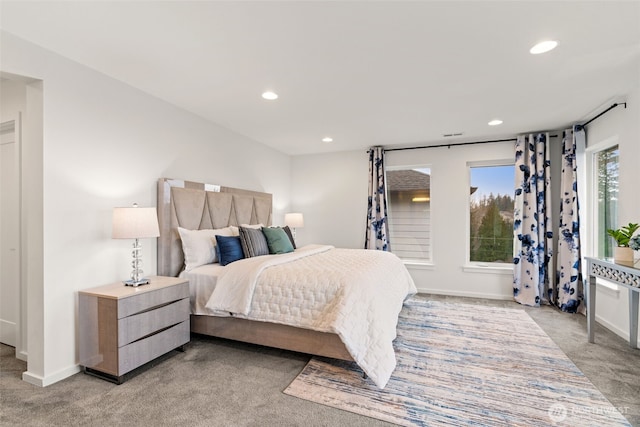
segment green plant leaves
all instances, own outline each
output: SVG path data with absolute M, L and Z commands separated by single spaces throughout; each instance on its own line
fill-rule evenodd
M 614 238 L 616 242 L 619 247 L 627 247 L 631 238 L 632 238 L 634 233 L 640 228 L 640 225 L 636 223 L 629 223 L 629 224 L 620 228 L 615 230 L 611 229 L 607 230 L 608 235 Z

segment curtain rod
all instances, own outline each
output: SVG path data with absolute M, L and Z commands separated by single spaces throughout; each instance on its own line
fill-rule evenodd
M 444 144 L 425 146 L 419 146 L 399 148 L 384 149 L 385 152 L 396 151 L 410 150 L 414 149 L 429 148 L 435 148 L 456 146 L 469 145 L 490 143 L 516 141 L 515 137 L 508 139 L 503 139 L 484 141 L 465 142 L 459 143 L 454 143 Z
M 627 104 L 628 103 L 625 102 L 621 103 L 615 103 L 613 104 L 608 108 L 589 120 L 583 124 L 582 125 L 583 127 L 586 126 L 603 115 L 619 105 L 624 105 L 625 110 L 627 108 Z
M 434 145 L 424 146 L 420 146 L 397 148 L 384 149 L 385 152 L 398 151 L 418 149 L 427 148 L 438 148 L 445 147 L 449 148 L 453 146 L 459 146 L 479 144 L 493 143 L 502 142 L 515 142 L 518 138 L 509 138 L 507 139 L 501 139 L 469 142 L 453 143 Z M 614 108 L 620 105 L 624 105 L 626 110 L 627 104 L 625 101 L 624 103 L 615 103 L 608 108 L 586 122 L 580 126 L 584 127 L 603 115 Z M 558 135 L 550 135 L 550 138 L 554 138 L 558 137 Z
M 449 148 L 455 146 L 459 146 L 479 144 L 493 143 L 502 142 L 515 142 L 518 138 L 510 138 L 506 139 L 501 139 L 491 140 L 477 141 L 456 143 L 440 144 L 438 145 L 420 146 L 397 148 L 384 149 L 385 152 L 396 151 L 409 150 L 427 148 L 436 148 L 445 147 Z M 558 137 L 558 135 L 550 135 L 550 138 L 554 138 Z

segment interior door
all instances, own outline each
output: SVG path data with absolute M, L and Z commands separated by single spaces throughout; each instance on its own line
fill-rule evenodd
M 11 346 L 16 347 L 19 330 L 20 306 L 20 163 L 20 125 L 19 116 L 0 123 L 0 342 Z

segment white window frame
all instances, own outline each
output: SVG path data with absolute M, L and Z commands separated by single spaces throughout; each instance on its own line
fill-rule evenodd
M 585 150 L 586 159 L 585 163 L 586 169 L 586 190 L 584 193 L 586 197 L 586 217 L 584 222 L 586 223 L 586 231 L 583 235 L 583 240 L 582 244 L 584 249 L 583 256 L 588 256 L 597 257 L 598 238 L 596 231 L 598 213 L 597 210 L 597 183 L 594 175 L 597 168 L 597 155 L 603 151 L 619 145 L 619 135 L 615 135 L 594 144 L 590 144 Z M 616 294 L 620 292 L 619 286 L 613 282 L 600 278 L 596 278 L 596 283 L 605 289 Z
M 469 202 L 466 203 L 466 225 L 465 264 L 462 268 L 463 272 L 482 273 L 488 273 L 509 275 L 513 275 L 513 263 L 490 263 L 474 261 L 470 261 L 470 242 L 471 238 L 470 231 L 470 221 L 471 207 Z M 515 166 L 515 159 L 497 159 L 495 160 L 469 161 L 466 165 L 467 173 L 467 189 L 471 187 L 471 168 L 478 167 L 507 166 Z M 515 252 L 515 244 L 514 249 Z
M 401 259 L 403 264 L 425 270 L 433 270 L 435 266 L 434 261 L 434 251 L 433 238 L 431 238 L 430 248 L 430 259 Z M 420 164 L 396 166 L 385 166 L 385 184 L 387 178 L 386 173 L 390 171 L 421 169 L 429 169 L 431 178 L 433 169 L 431 164 L 420 163 Z M 387 208 L 389 211 L 390 197 L 388 185 L 385 185 L 385 195 L 387 202 Z M 433 225 L 433 211 L 431 211 L 429 226 L 431 231 L 431 236 L 434 228 Z M 430 194 L 432 194 L 431 188 L 433 188 L 433 182 L 430 178 Z M 392 254 L 393 252 L 393 239 L 390 243 Z M 430 196 L 430 204 L 432 200 L 432 196 Z

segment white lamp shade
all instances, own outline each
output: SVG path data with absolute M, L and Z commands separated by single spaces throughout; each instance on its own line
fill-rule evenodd
M 141 207 L 127 207 L 125 208 L 114 208 L 113 215 L 112 238 L 118 239 L 131 238 L 149 238 L 160 236 L 156 208 L 152 207 L 143 208 Z
M 285 214 L 285 225 L 286 225 L 292 228 L 299 228 L 304 227 L 304 223 L 303 214 L 301 213 L 289 213 Z

